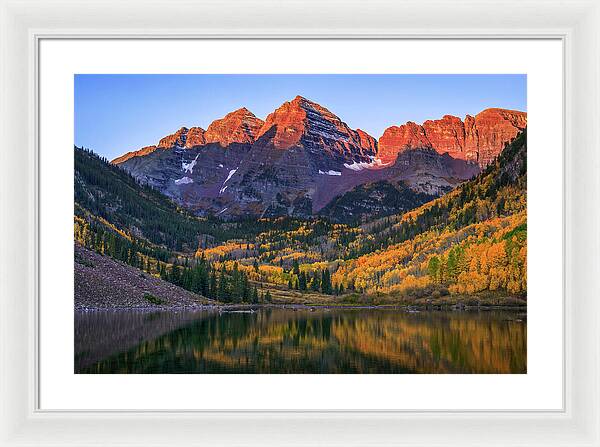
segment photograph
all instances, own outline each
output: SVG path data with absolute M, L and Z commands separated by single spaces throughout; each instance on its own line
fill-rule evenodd
M 74 111 L 74 374 L 527 374 L 527 74 L 121 74 L 74 74 Z

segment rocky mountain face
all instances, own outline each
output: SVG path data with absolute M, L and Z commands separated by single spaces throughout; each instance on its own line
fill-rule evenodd
M 447 115 L 438 120 L 429 120 L 420 125 L 410 122 L 400 126 L 393 126 L 387 129 L 379 140 L 379 150 L 378 157 L 385 163 L 393 162 L 401 152 L 412 149 L 429 147 L 441 154 L 449 154 L 451 158 L 475 162 L 483 169 L 498 156 L 506 144 L 527 126 L 527 114 L 523 112 L 494 108 L 490 108 L 481 112 L 474 117 L 467 115 L 464 122 L 458 117 Z
M 250 144 L 254 142 L 259 131 L 265 123 L 244 107 L 226 115 L 224 118 L 216 120 L 209 126 L 205 133 L 205 143 L 219 143 L 221 146 L 226 147 L 233 143 Z
M 152 186 L 199 215 L 213 214 L 227 219 L 289 215 L 304 218 L 317 214 L 336 198 L 336 203 L 323 211 L 335 220 L 349 220 L 363 216 L 367 211 L 373 215 L 387 214 L 404 210 L 445 193 L 480 172 L 480 168 L 488 164 L 526 123 L 526 113 L 489 109 L 472 118 L 468 116 L 464 123 L 456 117 L 446 116 L 440 120 L 428 121 L 420 126 L 411 122 L 387 129 L 379 141 L 360 129 L 352 129 L 331 111 L 301 96 L 283 104 L 262 121 L 245 108 L 234 111 L 210 124 L 206 131 L 199 127 L 183 128 L 160 140 L 158 144 L 125 154 L 112 161 L 142 182 Z M 366 203 L 368 194 L 380 198 L 371 205 Z M 361 199 L 353 206 L 353 197 Z M 335 218 L 343 209 L 343 217 Z M 356 191 L 352 189 L 369 184 Z

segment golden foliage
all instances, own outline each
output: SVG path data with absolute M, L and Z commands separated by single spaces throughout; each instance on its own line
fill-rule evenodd
M 440 233 L 433 231 L 424 233 L 412 239 L 379 251 L 348 261 L 341 261 L 337 270 L 331 278 L 334 283 L 341 283 L 346 287 L 353 284 L 356 289 L 368 292 L 404 292 L 414 289 L 422 289 L 434 284 L 446 285 L 451 293 L 471 294 L 486 290 L 501 290 L 511 293 L 518 294 L 526 291 L 527 284 L 526 267 L 526 216 L 524 212 L 513 216 L 491 219 L 481 223 L 470 225 L 457 231 L 446 230 Z

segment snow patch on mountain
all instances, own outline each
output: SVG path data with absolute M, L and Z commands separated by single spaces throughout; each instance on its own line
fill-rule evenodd
M 371 162 L 354 162 L 351 164 L 344 163 L 344 167 L 351 170 L 356 171 L 361 171 L 365 169 L 374 169 L 388 166 L 393 162 L 384 163 L 379 159 L 371 156 Z
M 175 180 L 174 181 L 175 184 L 177 185 L 181 185 L 193 183 L 193 181 L 191 178 L 187 177 L 183 177 L 183 178 Z
M 228 185 L 225 184 L 230 180 L 230 179 L 237 171 L 239 168 L 238 166 L 238 168 L 230 170 L 228 175 L 224 182 L 223 183 L 221 188 L 219 192 L 219 194 L 221 194 L 227 189 Z
M 238 168 L 237 168 L 229 171 L 229 173 L 227 177 L 223 183 L 224 186 L 230 178 L 237 172 Z
M 200 154 L 198 153 L 194 159 L 190 163 L 186 163 L 182 161 L 182 170 L 185 172 L 193 173 L 193 169 L 197 162 L 198 157 Z
M 319 174 L 324 175 L 336 176 L 340 176 L 342 175 L 341 172 L 337 171 L 331 170 L 325 172 L 321 170 L 319 170 Z

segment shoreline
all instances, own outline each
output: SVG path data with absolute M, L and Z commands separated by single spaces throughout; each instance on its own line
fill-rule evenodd
M 178 306 L 153 305 L 132 307 L 120 306 L 95 307 L 81 306 L 74 306 L 74 312 L 81 312 L 112 311 L 118 312 L 133 311 L 153 311 L 172 311 L 176 312 L 187 311 L 216 311 L 220 313 L 229 313 L 237 311 L 246 311 L 250 312 L 269 308 L 278 309 L 301 310 L 315 311 L 325 309 L 364 310 L 368 309 L 379 310 L 392 310 L 403 311 L 408 313 L 419 312 L 452 311 L 491 311 L 495 310 L 518 311 L 527 311 L 527 305 L 481 305 L 477 306 L 469 305 L 407 305 L 401 304 L 369 305 L 341 304 L 337 305 L 325 304 L 272 304 L 205 304 Z

